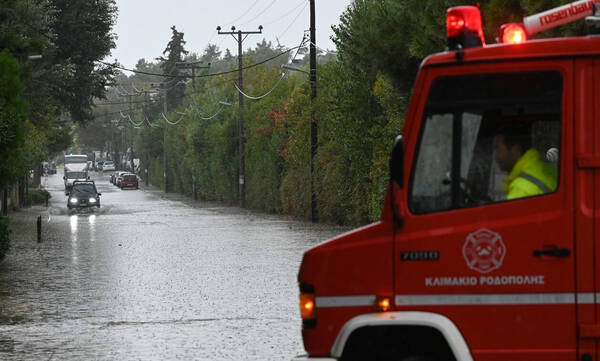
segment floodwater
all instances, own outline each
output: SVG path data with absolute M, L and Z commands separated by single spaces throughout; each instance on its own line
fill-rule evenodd
M 164 195 L 156 189 L 121 190 L 108 182 L 108 174 L 94 175 L 103 206 L 91 212 L 68 213 L 62 182 L 62 173 L 42 180 L 52 196 L 49 208 L 38 206 L 12 215 L 13 240 L 12 249 L 0 267 L 0 360 L 288 360 L 303 352 L 298 304 L 297 271 L 304 251 L 345 230 L 340 228 L 295 221 L 284 217 L 257 213 L 233 207 L 191 201 L 176 195 Z M 35 218 L 39 214 L 43 219 L 43 243 L 36 242 Z

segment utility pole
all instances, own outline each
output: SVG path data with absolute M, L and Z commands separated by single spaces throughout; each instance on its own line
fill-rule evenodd
M 149 167 L 149 159 L 148 152 L 145 152 L 144 157 L 145 160 L 144 165 L 144 169 L 145 185 L 148 186 L 149 184 L 149 174 L 150 176 Z M 144 91 L 144 100 L 145 100 L 144 104 L 149 104 L 148 97 L 148 90 Z M 145 113 L 143 112 L 142 116 L 145 118 L 146 122 L 150 121 L 145 117 Z M 151 127 L 150 126 L 149 123 L 147 126 Z
M 163 130 L 163 174 L 165 189 L 165 193 L 168 193 L 168 173 L 167 169 L 168 165 L 167 154 L 167 132 L 168 124 L 165 119 Z M 163 114 L 166 118 L 168 112 L 168 108 L 167 93 L 168 89 L 167 87 L 167 83 L 163 82 L 158 84 L 154 83 L 151 83 L 151 87 L 158 88 L 162 89 L 163 97 Z
M 168 124 L 165 119 L 163 131 L 164 136 L 163 143 L 163 165 L 164 177 L 165 193 L 168 193 L 168 173 L 167 169 L 168 165 L 167 156 L 167 134 Z M 161 87 L 163 88 L 163 113 L 166 118 L 168 111 L 167 92 L 167 88 L 165 83 L 161 83 Z
M 195 91 L 196 89 L 195 74 L 195 69 L 210 69 L 211 63 L 207 63 L 209 65 L 205 66 L 196 65 L 201 63 L 201 61 L 197 61 L 199 62 L 176 62 L 175 64 L 177 68 L 186 69 L 191 69 L 192 71 L 192 85 L 194 89 Z
M 310 0 L 310 72 L 309 76 L 311 89 L 311 130 L 310 134 L 311 140 L 310 176 L 311 200 L 311 222 L 318 222 L 318 213 L 315 188 L 315 162 L 318 149 L 318 124 L 315 116 L 314 105 L 317 94 L 317 90 L 316 86 L 317 76 L 316 45 L 315 11 L 315 0 Z
M 131 128 L 130 138 L 129 140 L 130 144 L 129 149 L 130 147 L 130 151 L 129 156 L 131 160 L 131 172 L 134 174 L 135 170 L 133 166 L 133 149 L 134 135 L 134 131 L 133 124 L 128 124 Z M 129 110 L 130 118 L 132 113 L 133 115 L 133 93 L 130 94 L 128 94 L 129 102 Z
M 239 163 L 239 186 L 238 190 L 239 196 L 239 204 L 243 209 L 245 206 L 245 152 L 244 148 L 245 144 L 244 131 L 243 106 L 243 96 L 240 91 L 238 96 L 239 108 L 239 113 L 237 131 L 238 129 L 238 141 Z M 242 44 L 249 34 L 262 34 L 262 25 L 258 27 L 259 31 L 248 31 L 236 30 L 235 26 L 232 26 L 230 32 L 221 32 L 221 28 L 219 25 L 217 29 L 219 35 L 231 35 L 238 43 L 238 88 L 243 91 L 243 77 Z M 242 34 L 247 36 L 242 38 Z

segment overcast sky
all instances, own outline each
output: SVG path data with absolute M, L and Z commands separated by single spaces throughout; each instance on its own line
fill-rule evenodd
M 161 55 L 171 37 L 170 27 L 175 25 L 178 31 L 183 32 L 186 50 L 201 55 L 208 43 L 217 44 L 222 51 L 229 48 L 233 55 L 237 55 L 237 42 L 229 35 L 217 35 L 216 27 L 220 25 L 227 32 L 234 24 L 238 30 L 257 30 L 259 25 L 264 25 L 263 34 L 249 36 L 244 43 L 245 48 L 254 47 L 263 37 L 277 45 L 277 38 L 282 46 L 291 47 L 299 45 L 303 35 L 303 31 L 309 29 L 310 19 L 309 0 L 144 0 L 116 0 L 119 11 L 114 30 L 118 37 L 110 61 L 116 59 L 127 68 L 134 68 L 138 60 L 142 58 L 152 61 Z M 339 23 L 339 17 L 352 0 L 316 0 L 317 47 L 334 50 L 335 46 L 330 38 L 333 34 L 330 25 Z

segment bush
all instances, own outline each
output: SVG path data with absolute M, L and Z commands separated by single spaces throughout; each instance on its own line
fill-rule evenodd
M 25 204 L 27 206 L 29 206 L 39 204 L 44 204 L 46 200 L 46 197 L 50 198 L 51 196 L 49 192 L 47 190 L 43 189 L 37 189 L 33 190 L 29 190 L 29 191 L 26 197 Z
M 10 247 L 10 239 L 9 218 L 2 216 L 0 216 L 0 261 L 3 260 Z

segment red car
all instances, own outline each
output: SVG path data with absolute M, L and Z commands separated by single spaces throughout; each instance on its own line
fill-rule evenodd
M 120 187 L 121 189 L 128 188 L 133 188 L 138 189 L 139 187 L 137 176 L 134 174 L 126 174 L 128 173 L 121 175 L 122 179 L 120 183 Z

